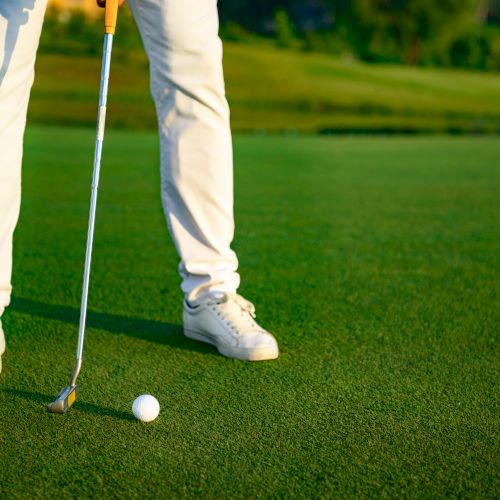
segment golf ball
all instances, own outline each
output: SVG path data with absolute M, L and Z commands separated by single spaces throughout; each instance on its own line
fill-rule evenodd
M 144 394 L 136 398 L 132 406 L 132 411 L 135 417 L 139 420 L 143 422 L 150 422 L 156 419 L 158 415 L 160 410 L 160 406 L 158 400 L 154 397 L 148 394 Z

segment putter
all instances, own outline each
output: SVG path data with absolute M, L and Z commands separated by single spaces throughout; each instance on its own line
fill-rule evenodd
M 76 382 L 81 369 L 86 319 L 88 291 L 95 218 L 97 196 L 105 121 L 108 85 L 113 38 L 116 26 L 118 7 L 118 0 L 98 0 L 99 5 L 105 7 L 104 36 L 104 41 L 101 76 L 96 139 L 94 157 L 90 209 L 87 241 L 85 259 L 78 339 L 76 359 L 69 386 L 62 389 L 56 400 L 48 405 L 47 410 L 52 413 L 64 413 L 71 408 L 75 401 L 78 393 Z

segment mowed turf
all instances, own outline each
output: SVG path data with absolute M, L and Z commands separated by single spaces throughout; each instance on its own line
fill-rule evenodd
M 3 319 L 8 341 L 0 383 L 0 496 L 5 498 L 84 497 L 340 497 L 495 497 L 498 493 L 499 246 L 500 142 L 497 138 L 404 138 L 235 137 L 236 238 L 234 246 L 241 260 L 242 294 L 256 303 L 259 321 L 277 335 L 282 350 L 278 361 L 252 364 L 223 358 L 213 349 L 183 338 L 181 327 L 181 297 L 176 269 L 178 259 L 168 238 L 160 204 L 157 139 L 154 133 L 106 132 L 90 291 L 88 328 L 80 396 L 73 409 L 65 416 L 48 414 L 44 408 L 68 381 L 74 358 L 88 211 L 94 130 L 31 127 L 26 135 L 22 213 L 15 240 L 14 299 Z M 132 400 L 141 393 L 151 393 L 160 400 L 161 414 L 153 424 L 140 424 L 131 417 Z
M 382 133 L 500 133 L 500 74 L 388 65 L 374 65 L 337 58 L 325 54 L 307 53 L 261 45 L 249 45 L 226 42 L 224 46 L 224 72 L 233 130 L 240 132 L 287 132 L 328 133 L 332 132 L 353 133 L 367 132 Z M 79 57 L 41 53 L 37 59 L 36 74 L 29 111 L 30 122 L 64 125 L 94 125 L 96 104 L 98 97 L 101 59 L 96 56 Z M 156 129 L 156 118 L 149 91 L 148 65 L 144 52 L 121 47 L 118 33 L 113 56 L 107 123 L 116 128 Z

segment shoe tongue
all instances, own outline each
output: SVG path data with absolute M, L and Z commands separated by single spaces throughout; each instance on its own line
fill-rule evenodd
M 236 312 L 236 311 L 240 312 L 244 311 L 248 313 L 253 317 L 255 317 L 255 309 L 252 303 L 248 301 L 236 293 L 231 294 L 224 292 L 213 292 L 210 297 L 210 300 L 214 303 L 219 304 Z
M 231 298 L 233 299 L 234 303 L 236 303 L 240 309 L 248 313 L 253 317 L 255 317 L 255 308 L 253 304 L 241 296 L 237 294 L 234 294 Z

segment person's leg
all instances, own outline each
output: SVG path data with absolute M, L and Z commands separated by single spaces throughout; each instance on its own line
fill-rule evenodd
M 184 333 L 187 337 L 215 345 L 221 354 L 238 359 L 251 360 L 268 360 L 278 357 L 278 346 L 274 337 L 255 322 L 255 312 L 252 304 L 235 293 L 239 283 L 236 256 L 230 247 L 234 232 L 233 209 L 233 182 L 232 149 L 228 106 L 225 96 L 222 66 L 222 43 L 218 36 L 217 0 L 128 0 L 141 33 L 151 66 L 151 89 L 158 115 L 161 151 L 162 199 L 169 227 L 181 259 L 180 269 L 185 297 L 183 316 Z
M 161 154 L 162 199 L 168 225 L 181 260 L 179 268 L 183 280 L 182 289 L 188 302 L 195 304 L 208 293 L 221 292 L 234 293 L 239 285 L 236 254 L 229 248 L 234 234 L 232 152 L 228 105 L 225 97 L 222 67 L 222 45 L 218 35 L 217 0 L 128 0 L 136 20 L 150 61 L 151 73 L 151 90 L 158 116 Z
M 47 0 L 0 0 L 0 177 L 0 317 L 10 301 L 12 261 L 12 247 L 13 235 L 19 213 L 21 194 L 21 168 L 23 139 L 29 96 L 34 77 L 34 64 Z M 5 346 L 1 323 L 0 324 L 0 356 Z

